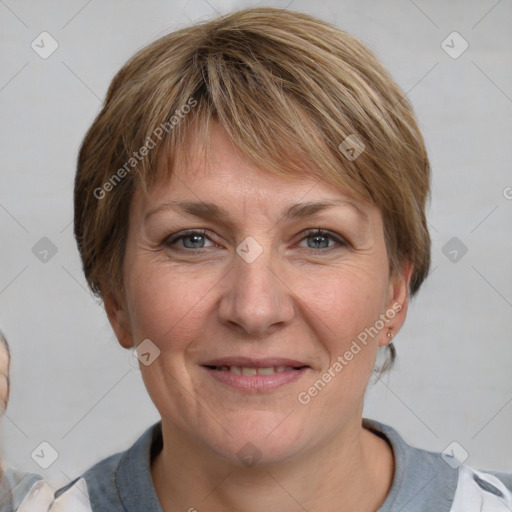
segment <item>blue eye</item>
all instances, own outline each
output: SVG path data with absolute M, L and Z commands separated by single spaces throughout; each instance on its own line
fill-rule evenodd
M 306 240 L 311 239 L 314 241 L 312 245 L 308 244 L 308 248 L 313 249 L 331 249 L 334 247 L 329 245 L 329 240 L 333 241 L 337 244 L 341 246 L 346 246 L 348 245 L 346 241 L 340 237 L 328 231 L 317 228 L 317 229 L 308 231 L 306 235 L 302 240 Z
M 184 242 L 183 247 L 178 247 L 178 249 L 189 249 L 192 251 L 204 248 L 204 240 L 211 240 L 206 234 L 206 232 L 201 230 L 196 230 L 184 233 L 174 238 L 168 239 L 164 242 L 166 246 L 171 246 L 176 245 L 177 242 L 181 240 Z
M 163 242 L 166 247 L 171 247 L 193 253 L 216 245 L 207 235 L 205 230 L 191 230 L 174 237 L 169 237 Z M 313 240 L 312 244 L 308 244 L 308 249 L 333 249 L 336 245 L 341 246 L 348 246 L 348 244 L 343 238 L 328 231 L 318 228 L 313 230 L 309 230 L 301 240 Z M 211 242 L 211 246 L 205 245 L 207 240 Z M 334 244 L 329 245 L 329 241 L 334 241 Z M 178 242 L 183 242 L 178 246 Z

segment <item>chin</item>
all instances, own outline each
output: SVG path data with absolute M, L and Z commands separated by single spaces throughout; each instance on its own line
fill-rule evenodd
M 205 440 L 216 453 L 237 465 L 244 465 L 248 467 L 275 464 L 286 460 L 294 456 L 303 448 L 304 438 L 303 426 L 299 425 L 296 418 L 283 420 L 287 414 L 261 410 L 255 410 L 247 413 L 239 413 L 220 422 L 226 427 L 227 432 L 219 426 L 218 437 Z

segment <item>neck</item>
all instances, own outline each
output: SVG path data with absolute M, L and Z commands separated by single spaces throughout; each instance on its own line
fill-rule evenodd
M 383 503 L 392 483 L 394 472 L 394 459 L 392 449 L 384 439 L 363 428 L 360 419 L 349 426 L 343 432 L 321 446 L 316 446 L 308 452 L 279 463 L 263 466 L 241 467 L 192 445 L 171 427 L 162 423 L 164 448 L 154 460 L 151 469 L 154 485 L 164 512 L 179 510 L 191 510 L 225 512 L 232 510 L 243 510 L 247 512 L 259 512 L 266 509 L 304 509 L 309 511 L 342 512 L 355 510 L 373 512 Z

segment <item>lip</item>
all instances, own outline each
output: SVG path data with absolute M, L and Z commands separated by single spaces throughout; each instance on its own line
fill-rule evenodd
M 268 375 L 261 375 L 259 374 L 250 376 L 237 374 L 227 371 L 216 370 L 206 366 L 202 366 L 212 378 L 219 382 L 232 388 L 251 393 L 259 393 L 273 390 L 294 382 L 301 378 L 311 368 L 307 367 L 280 372 Z
M 232 388 L 251 393 L 259 393 L 273 390 L 294 382 L 301 378 L 305 373 L 312 369 L 310 366 L 300 361 L 292 359 L 275 357 L 269 358 L 229 357 L 208 360 L 200 366 L 205 369 L 212 378 L 219 382 Z M 233 366 L 251 368 L 262 368 L 277 367 L 294 368 L 291 370 L 287 370 L 267 375 L 244 375 L 216 369 L 213 367 L 227 367 Z
M 284 358 L 261 358 L 239 357 L 226 357 L 224 358 L 217 358 L 201 363 L 201 366 L 235 366 L 253 368 L 260 368 L 277 367 L 281 366 L 298 368 L 305 367 L 310 367 L 306 363 L 296 360 Z

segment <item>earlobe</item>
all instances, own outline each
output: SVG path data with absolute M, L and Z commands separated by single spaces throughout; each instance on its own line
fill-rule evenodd
M 130 319 L 124 299 L 116 297 L 113 292 L 109 292 L 104 295 L 104 300 L 105 310 L 110 323 L 121 346 L 128 349 L 134 347 L 133 339 L 131 333 Z

